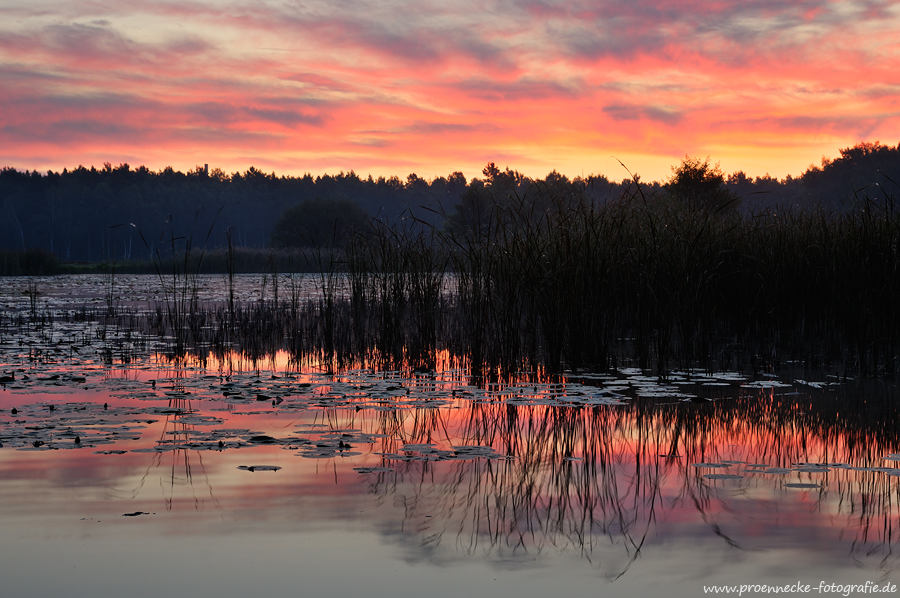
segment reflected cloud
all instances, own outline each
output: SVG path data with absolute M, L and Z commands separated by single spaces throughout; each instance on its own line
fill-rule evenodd
M 372 354 L 350 364 L 315 351 L 304 356 L 267 350 L 171 354 L 136 349 L 151 338 L 136 333 L 129 339 L 91 334 L 99 360 L 64 350 L 49 361 L 28 361 L 37 351 L 53 350 L 58 344 L 5 345 L 4 362 L 22 365 L 0 396 L 0 463 L 6 496 L 17 509 L 27 511 L 20 481 L 92 497 L 92 513 L 124 513 L 215 509 L 230 518 L 301 521 L 311 529 L 347 520 L 378 531 L 410 562 L 443 565 L 476 557 L 501 570 L 529 569 L 559 555 L 588 563 L 609 580 L 632 575 L 647 554 L 679 543 L 741 552 L 749 560 L 771 549 L 787 550 L 842 567 L 850 561 L 887 576 L 897 568 L 896 482 L 900 452 L 897 388 L 880 380 L 752 376 L 734 372 L 702 373 L 675 370 L 665 380 L 630 367 L 602 373 L 481 370 L 443 350 L 433 352 L 427 368 L 414 361 L 385 362 Z M 77 323 L 62 322 L 68 335 L 78 339 Z
M 855 471 L 845 461 L 863 463 L 895 444 L 889 438 L 856 437 L 862 429 L 825 416 L 817 427 L 791 401 L 781 400 L 769 407 L 764 392 L 706 409 L 629 407 L 622 409 L 552 411 L 539 408 L 502 409 L 494 406 L 474 406 L 456 426 L 468 443 L 502 447 L 515 459 L 450 465 L 396 464 L 397 473 L 368 474 L 376 482 L 371 491 L 404 508 L 403 533 L 387 532 L 388 537 L 406 547 L 406 558 L 413 562 L 427 561 L 443 564 L 474 553 L 502 568 L 522 566 L 544 552 L 571 551 L 598 565 L 610 580 L 625 574 L 640 555 L 664 529 L 677 529 L 678 536 L 695 538 L 695 547 L 718 536 L 725 550 L 755 551 L 786 543 L 805 548 L 837 542 L 831 531 L 816 521 L 836 517 L 845 554 L 890 572 L 898 566 L 892 548 L 900 538 L 889 523 L 897 514 L 892 500 L 893 484 L 891 476 Z M 411 444 L 452 426 L 445 422 L 404 439 Z M 783 473 L 767 473 L 761 464 L 784 464 Z M 717 480 L 708 471 L 729 471 L 734 479 Z M 693 465 L 711 461 L 723 470 L 707 469 Z M 826 467 L 803 465 L 809 461 L 831 463 Z M 782 516 L 772 518 L 773 507 Z

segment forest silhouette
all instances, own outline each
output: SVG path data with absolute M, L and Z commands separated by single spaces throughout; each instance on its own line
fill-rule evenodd
M 642 197 L 679 196 L 695 210 L 728 205 L 747 214 L 774 209 L 782 211 L 820 209 L 844 214 L 863 198 L 884 200 L 895 197 L 900 179 L 900 148 L 873 142 L 840 150 L 840 157 L 810 167 L 801 175 L 780 180 L 767 176 L 752 178 L 740 171 L 726 176 L 716 163 L 686 156 L 668 181 L 646 183 L 634 174 L 615 182 L 600 174 L 571 179 L 555 171 L 538 180 L 489 162 L 481 176 L 467 180 L 461 172 L 428 180 L 411 173 L 405 180 L 395 177 L 362 177 L 352 171 L 329 175 L 279 176 L 252 167 L 240 174 L 198 167 L 185 173 L 168 167 L 157 172 L 124 164 L 41 173 L 5 168 L 0 171 L 0 250 L 48 252 L 63 262 L 150 260 L 162 254 L 173 237 L 204 237 L 211 248 L 225 246 L 228 230 L 236 247 L 245 249 L 319 244 L 348 217 L 358 225 L 361 214 L 387 223 L 410 217 L 423 225 L 459 231 L 479 226 L 511 202 L 539 216 L 553 204 L 602 206 L 640 190 Z M 330 203 L 342 206 L 330 221 L 322 208 Z M 296 224 L 319 217 L 321 225 Z

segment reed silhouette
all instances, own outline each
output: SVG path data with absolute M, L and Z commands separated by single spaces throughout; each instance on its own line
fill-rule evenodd
M 748 390 L 737 399 L 706 404 L 659 404 L 637 401 L 629 406 L 584 408 L 468 403 L 459 411 L 443 409 L 395 410 L 368 419 L 351 409 L 329 409 L 327 419 L 335 429 L 356 427 L 384 437 L 372 451 L 386 456 L 380 464 L 393 470 L 369 474 L 370 491 L 380 502 L 402 507 L 401 541 L 415 548 L 410 558 L 442 561 L 463 554 L 509 563 L 512 557 L 574 551 L 612 580 L 625 574 L 667 520 L 692 521 L 730 549 L 755 549 L 764 543 L 755 527 L 741 521 L 741 513 L 757 500 L 762 504 L 791 492 L 810 492 L 812 508 L 837 531 L 849 556 L 885 571 L 895 570 L 898 535 L 893 522 L 898 515 L 893 478 L 880 470 L 885 455 L 898 451 L 896 392 L 862 381 L 833 393 L 818 390 L 803 396 L 773 396 L 772 389 Z M 510 459 L 400 459 L 391 455 L 415 455 L 425 445 L 485 445 Z M 693 464 L 732 462 L 726 470 L 742 478 L 722 481 L 703 477 L 711 471 Z M 814 490 L 793 490 L 787 483 L 815 483 Z M 789 473 L 763 473 L 767 468 L 783 468 Z M 539 392 L 548 392 L 546 379 L 539 384 Z

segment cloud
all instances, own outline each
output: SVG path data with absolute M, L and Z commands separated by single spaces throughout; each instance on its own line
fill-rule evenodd
M 541 80 L 528 77 L 524 77 L 507 81 L 482 78 L 474 78 L 450 83 L 446 85 L 457 91 L 468 93 L 476 97 L 494 102 L 511 102 L 523 100 L 536 100 L 578 96 L 582 91 L 582 84 L 578 81 L 548 80 Z
M 895 3 L 872 0 L 725 1 L 721 0 L 490 0 L 449 3 L 432 0 L 249 0 L 169 2 L 46 0 L 37 5 L 17 0 L 1 10 L 0 28 L 0 143 L 12 144 L 41 167 L 54 151 L 76 162 L 89 145 L 93 156 L 108 148 L 116 155 L 188 156 L 193 167 L 198 152 L 230 164 L 251 155 L 304 170 L 319 165 L 358 170 L 406 164 L 399 171 L 449 172 L 464 167 L 479 172 L 484 161 L 508 155 L 511 168 L 534 167 L 536 177 L 571 164 L 576 174 L 611 155 L 629 155 L 630 164 L 653 164 L 662 177 L 683 154 L 716 156 L 718 148 L 760 157 L 775 147 L 816 148 L 853 144 L 862 134 L 900 140 L 896 33 L 900 19 Z M 785 173 L 773 164 L 765 170 Z
M 824 132 L 841 135 L 848 135 L 859 140 L 865 140 L 877 130 L 879 124 L 885 120 L 891 120 L 896 121 L 900 120 L 900 112 L 884 115 L 867 115 L 862 117 L 834 116 L 817 116 L 797 115 L 781 118 L 777 118 L 767 124 L 789 132 L 812 133 L 820 134 Z
M 0 61 L 4 55 L 12 57 L 20 64 L 29 66 L 37 73 L 62 75 L 73 81 L 80 79 L 94 80 L 126 75 L 130 78 L 146 76 L 157 77 L 183 73 L 187 61 L 201 57 L 210 51 L 212 46 L 198 36 L 184 33 L 174 34 L 152 43 L 136 41 L 122 34 L 105 19 L 88 23 L 51 24 L 36 30 L 29 30 L 18 33 L 0 33 Z
M 460 123 L 432 122 L 418 121 L 404 128 L 402 132 L 432 134 L 463 133 L 467 133 L 493 128 L 489 125 L 480 125 Z
M 283 74 L 282 79 L 303 84 L 308 87 L 317 90 L 333 92 L 350 92 L 354 90 L 355 86 L 348 84 L 337 79 L 324 74 L 307 72 L 296 72 L 284 75 Z
M 367 137 L 351 141 L 351 145 L 357 145 L 365 147 L 383 148 L 392 145 L 390 141 L 386 139 L 374 137 Z
M 304 125 L 321 126 L 323 123 L 323 118 L 318 115 L 305 114 L 305 113 L 287 110 L 281 110 L 266 108 L 246 108 L 246 113 L 258 118 L 287 127 L 293 127 L 299 125 Z
M 682 111 L 650 105 L 645 106 L 639 105 L 630 105 L 616 104 L 603 107 L 603 112 L 607 114 L 613 119 L 619 121 L 641 120 L 644 119 L 660 123 L 671 126 L 676 125 L 682 120 Z

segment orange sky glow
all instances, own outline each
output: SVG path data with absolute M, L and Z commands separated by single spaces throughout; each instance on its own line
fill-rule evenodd
M 539 178 L 554 170 L 572 177 L 597 173 L 618 180 L 628 176 L 619 161 L 646 180 L 664 180 L 684 155 L 712 158 L 726 173 L 743 170 L 750 175 L 794 176 L 862 140 L 900 143 L 900 0 L 715 1 L 711 0 L 495 0 L 446 3 L 433 0 L 263 1 L 6 0 L 0 8 L 0 166 L 44 170 L 117 163 L 186 170 L 205 163 L 231 173 L 255 167 L 288 175 L 335 173 L 352 170 L 361 175 L 442 177 L 458 169 L 473 178 L 489 160 Z

